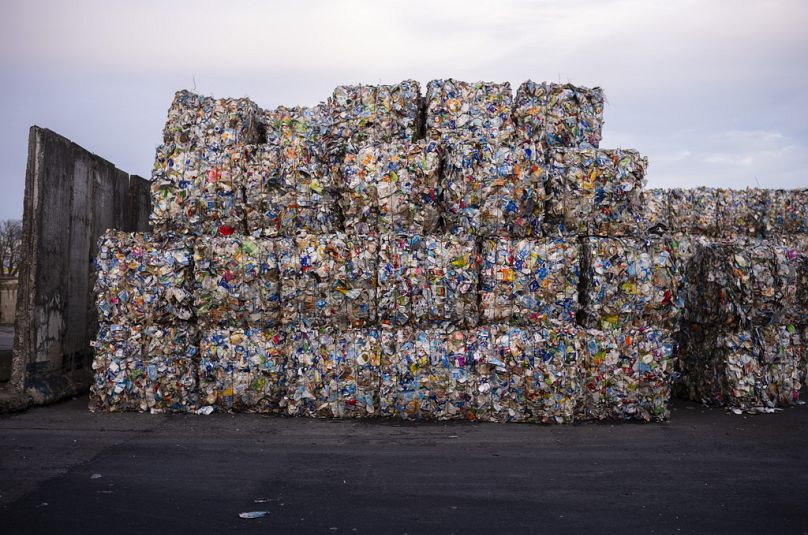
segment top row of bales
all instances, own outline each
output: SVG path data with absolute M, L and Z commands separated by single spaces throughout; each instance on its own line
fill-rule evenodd
M 699 187 L 691 189 L 651 189 L 643 191 L 643 226 L 652 232 L 669 232 L 728 239 L 743 238 L 759 238 L 801 235 L 808 234 L 808 189 L 778 190 L 758 188 L 734 189 Z
M 265 144 L 288 147 L 304 144 L 318 145 L 339 164 L 347 145 L 368 142 L 413 141 L 422 138 L 437 142 L 481 141 L 499 144 L 517 139 L 538 144 L 542 151 L 552 147 L 579 148 L 597 148 L 601 138 L 604 98 L 601 88 L 584 88 L 566 84 L 552 84 L 527 81 L 519 86 L 514 100 L 509 83 L 467 82 L 449 79 L 430 81 L 424 98 L 418 81 L 407 80 L 395 85 L 339 85 L 328 100 L 313 107 L 281 107 L 264 111 L 248 99 L 216 99 L 184 91 L 177 92 L 168 114 L 163 137 L 164 144 L 191 151 L 222 152 L 235 145 Z
M 525 237 L 574 233 L 582 235 L 636 235 L 640 230 L 642 189 L 647 160 L 633 150 L 599 150 L 603 112 L 603 91 L 568 85 L 524 82 L 513 99 L 509 83 L 468 83 L 451 80 L 430 81 L 424 98 L 416 81 L 376 86 L 339 86 L 327 101 L 311 108 L 280 108 L 264 111 L 247 99 L 215 99 L 180 91 L 172 104 L 164 132 L 164 144 L 157 149 L 152 188 L 154 231 L 202 235 L 233 233 L 266 236 L 289 235 L 301 230 L 316 233 L 343 231 L 359 234 L 386 233 L 440 233 Z

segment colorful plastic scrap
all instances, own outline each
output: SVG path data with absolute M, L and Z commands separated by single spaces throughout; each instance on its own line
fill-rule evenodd
M 673 340 L 669 331 L 655 327 L 643 328 L 631 328 L 605 331 L 590 329 L 582 332 L 582 364 L 580 369 L 583 395 L 578 399 L 575 414 L 576 420 L 635 419 L 649 421 L 665 421 L 669 416 L 668 402 L 671 392 L 671 382 L 674 369 L 673 352 Z
M 437 231 L 440 217 L 439 206 L 439 190 L 440 152 L 434 144 L 427 145 L 424 140 L 416 142 L 406 141 L 365 145 L 356 152 L 347 153 L 343 167 L 343 178 L 341 204 L 346 232 L 358 234 L 393 233 L 431 233 Z
M 191 291 L 193 254 L 190 240 L 176 236 L 166 236 L 164 240 L 157 240 L 154 235 L 146 233 L 128 233 L 109 229 L 99 239 L 95 265 L 97 276 L 94 289 L 99 322 L 135 326 L 164 325 L 192 318 L 192 296 Z
M 294 255 L 295 247 L 294 241 L 288 238 L 258 239 L 232 236 L 228 237 L 200 238 L 196 241 L 194 252 L 194 307 L 200 325 L 204 327 L 269 327 L 280 324 L 280 279 L 279 258 L 288 258 Z
M 514 124 L 519 135 L 545 149 L 553 147 L 582 148 L 598 148 L 601 138 L 601 131 L 603 120 L 604 97 L 601 88 L 591 88 L 577 87 L 569 84 L 538 83 L 531 81 L 526 81 L 520 85 L 517 91 L 513 109 Z
M 512 322 L 519 325 L 545 324 L 559 321 L 575 324 L 578 307 L 579 273 L 578 242 L 557 238 L 513 239 L 505 238 L 483 239 L 481 255 L 480 313 L 485 322 Z
M 768 235 L 785 235 L 804 234 L 808 233 L 808 188 L 787 190 L 776 190 L 770 191 L 770 201 L 766 224 Z
M 670 189 L 668 199 L 670 228 L 672 232 L 709 236 L 716 236 L 718 231 L 718 197 L 715 188 L 700 187 L 691 189 Z
M 432 323 L 448 323 L 463 327 L 473 327 L 478 323 L 477 289 L 479 256 L 474 239 L 455 236 L 429 236 L 413 235 L 397 236 L 388 234 L 381 236 L 377 279 L 379 322 L 386 325 L 424 325 Z
M 426 98 L 426 139 L 440 142 L 477 141 L 496 143 L 506 141 L 514 134 L 511 116 L 512 94 L 509 82 L 499 83 L 482 82 L 470 83 L 449 79 L 444 80 L 433 80 L 428 83 Z
M 164 144 L 173 146 L 182 151 L 212 150 L 221 151 L 234 145 L 258 143 L 260 139 L 260 110 L 257 105 L 248 99 L 216 99 L 199 95 L 185 90 L 177 92 L 169 109 L 163 135 Z
M 591 237 L 584 241 L 582 269 L 582 314 L 584 326 L 607 329 L 649 325 L 673 329 L 679 322 L 684 304 L 684 297 L 680 294 L 682 273 L 678 267 L 678 244 L 666 237 L 653 237 L 645 240 L 626 238 L 603 238 Z
M 351 236 L 341 233 L 318 235 L 300 233 L 295 239 L 296 249 L 294 255 L 282 255 L 279 259 L 281 282 L 282 324 L 302 323 L 308 325 L 323 325 L 327 324 L 361 326 L 373 323 L 376 317 L 376 275 L 379 242 L 377 238 Z
M 694 323 L 687 323 L 683 329 L 683 338 L 679 364 L 681 376 L 680 391 L 693 400 L 712 405 L 723 405 L 735 411 L 755 412 L 772 412 L 775 408 L 798 403 L 802 377 L 801 362 L 802 341 L 800 331 L 792 325 L 773 324 L 738 330 L 724 326 L 707 327 Z
M 117 324 L 102 323 L 96 339 L 92 343 L 95 353 L 93 363 L 94 381 L 90 389 L 90 409 L 109 411 L 135 411 L 156 413 L 193 411 L 198 406 L 195 356 L 197 351 L 196 328 L 187 324 L 179 324 L 168 327 L 133 327 Z
M 572 232 L 581 235 L 620 236 L 632 236 L 642 233 L 642 195 L 647 160 L 635 150 L 555 149 L 549 154 L 548 183 L 548 232 Z
M 212 407 L 221 412 L 254 412 L 280 414 L 285 412 L 287 367 L 286 345 L 286 333 L 281 329 L 268 330 L 234 328 L 203 331 L 200 342 L 199 387 L 201 405 Z
M 373 329 L 341 329 L 333 327 L 303 327 L 293 330 L 290 334 L 286 350 L 289 360 L 287 379 L 288 386 L 286 397 L 288 415 L 334 418 L 362 418 L 379 416 L 379 394 L 381 346 L 379 330 Z
M 527 237 L 539 235 L 544 216 L 546 168 L 543 162 L 543 153 L 530 144 L 519 145 L 503 144 L 492 145 L 474 142 L 450 144 L 447 149 L 442 185 L 443 215 L 447 231 L 452 233 L 488 236 L 500 236 Z
M 745 326 L 752 324 L 790 323 L 805 318 L 805 313 L 798 303 L 800 266 L 804 258 L 793 250 L 766 240 L 758 240 L 747 243 L 737 242 L 711 243 L 699 246 L 688 270 L 689 281 L 698 291 L 689 292 L 686 313 L 690 321 L 706 324 L 719 324 Z

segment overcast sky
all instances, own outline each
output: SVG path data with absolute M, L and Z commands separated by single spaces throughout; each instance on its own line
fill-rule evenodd
M 570 82 L 604 88 L 607 99 L 602 147 L 636 148 L 649 157 L 648 186 L 808 187 L 808 1 L 689 0 L 441 1 L 226 1 L 0 0 L 0 92 L 0 156 L 3 193 L 0 197 L 0 218 L 21 217 L 28 129 L 33 124 L 52 129 L 129 172 L 148 176 L 173 92 L 183 87 L 216 96 L 248 96 L 263 107 L 317 104 L 341 83 L 390 83 L 413 77 L 424 85 L 434 77 L 511 82 L 514 91 L 523 80 Z

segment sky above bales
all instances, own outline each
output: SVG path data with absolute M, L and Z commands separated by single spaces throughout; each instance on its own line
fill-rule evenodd
M 648 187 L 725 186 L 808 187 L 808 1 L 725 0 L 568 0 L 560 2 L 504 0 L 315 1 L 311 0 L 274 1 L 76 0 L 4 0 L 0 5 L 0 115 L 3 119 L 0 144 L 1 219 L 21 216 L 28 129 L 33 124 L 52 129 L 129 172 L 148 177 L 168 107 L 176 90 L 184 88 L 215 96 L 248 96 L 264 108 L 280 105 L 312 105 L 327 98 L 336 85 L 346 83 L 390 83 L 413 77 L 425 85 L 430 79 L 452 77 L 465 80 L 509 81 L 514 90 L 526 79 L 603 87 L 607 98 L 602 147 L 636 148 L 649 157 Z

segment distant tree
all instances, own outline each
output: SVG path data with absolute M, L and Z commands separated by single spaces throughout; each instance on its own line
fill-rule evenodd
M 0 225 L 0 274 L 6 275 L 17 276 L 19 268 L 19 263 L 21 252 L 22 224 L 20 220 L 5 220 Z

